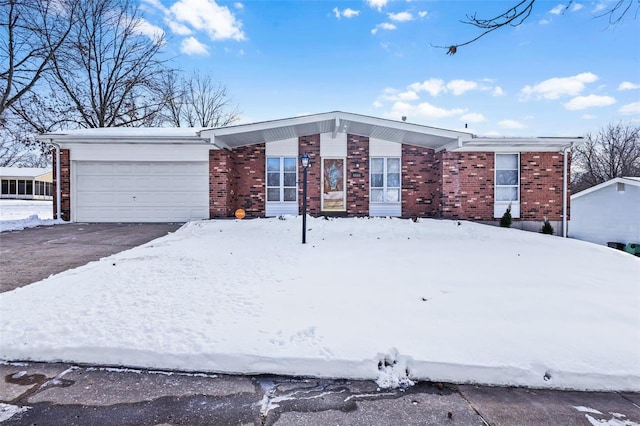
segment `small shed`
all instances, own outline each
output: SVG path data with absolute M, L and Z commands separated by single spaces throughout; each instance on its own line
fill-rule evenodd
M 577 193 L 571 196 L 571 219 L 569 225 L 569 237 L 600 244 L 605 244 L 609 242 L 632 243 L 640 243 L 640 177 L 623 177 L 613 179 Z
M 51 169 L 44 168 L 0 167 L 0 198 L 4 199 L 49 200 L 53 200 L 53 178 Z

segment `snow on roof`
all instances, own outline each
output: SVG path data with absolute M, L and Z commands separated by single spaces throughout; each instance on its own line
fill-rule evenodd
M 17 177 L 32 178 L 43 175 L 52 171 L 48 168 L 11 167 L 0 167 L 0 176 L 5 177 Z
M 56 131 L 44 134 L 39 139 L 77 138 L 147 138 L 151 137 L 155 138 L 170 137 L 199 137 L 199 132 L 204 129 L 200 127 L 108 127 L 104 128 L 92 128 Z
M 640 187 L 640 177 L 618 177 L 594 186 L 590 188 L 586 189 L 570 196 L 571 200 L 575 199 L 613 184 L 622 183 Z

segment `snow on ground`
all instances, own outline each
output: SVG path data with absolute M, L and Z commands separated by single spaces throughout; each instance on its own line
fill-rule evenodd
M 196 221 L 187 224 L 174 233 L 141 246 L 0 295 L 0 359 L 8 360 L 66 361 L 141 368 L 238 373 L 265 373 L 344 378 L 377 379 L 381 387 L 419 380 L 593 390 L 640 390 L 640 259 L 623 252 L 579 241 L 467 222 L 429 220 L 371 219 L 308 219 L 307 245 L 301 245 L 301 217 L 279 219 Z
M 3 199 L 1 199 L 0 202 L 0 232 L 15 230 L 19 230 L 39 226 L 47 226 L 55 224 L 64 223 L 62 220 L 53 220 L 53 206 L 52 201 Z

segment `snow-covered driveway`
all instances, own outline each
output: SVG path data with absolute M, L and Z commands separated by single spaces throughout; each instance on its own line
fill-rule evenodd
M 383 386 L 427 380 L 599 390 L 640 390 L 640 260 L 628 254 L 584 242 L 466 222 L 428 220 L 370 219 L 308 219 L 307 245 L 300 244 L 301 218 L 205 221 L 189 223 L 171 235 L 0 296 L 0 359 L 14 360 L 66 361 L 167 369 L 282 374 L 376 379 Z

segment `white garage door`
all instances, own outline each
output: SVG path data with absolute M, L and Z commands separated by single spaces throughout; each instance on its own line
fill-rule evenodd
M 181 222 L 209 217 L 209 195 L 208 162 L 94 162 L 78 161 L 71 166 L 75 176 L 75 191 L 72 198 L 75 222 Z

